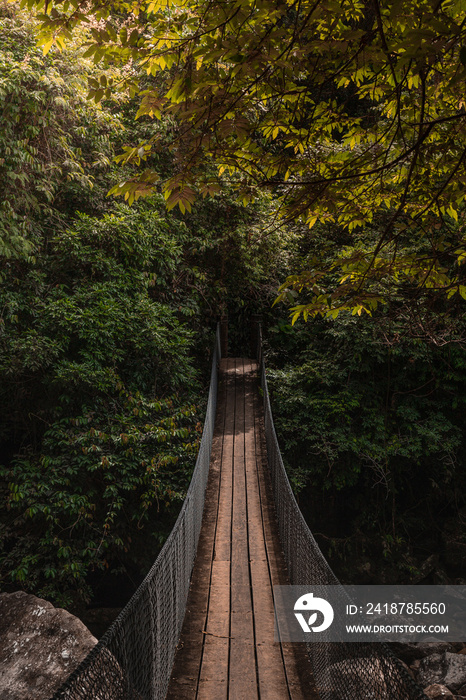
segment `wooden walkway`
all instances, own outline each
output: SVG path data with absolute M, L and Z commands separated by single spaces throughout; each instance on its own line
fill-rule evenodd
M 266 467 L 261 405 L 257 385 L 257 363 L 241 358 L 229 358 L 221 361 L 219 395 L 210 469 L 202 527 L 183 629 L 166 700 L 318 700 L 313 684 L 309 661 L 303 645 L 274 643 L 273 585 L 287 584 L 286 571 L 279 542 Z

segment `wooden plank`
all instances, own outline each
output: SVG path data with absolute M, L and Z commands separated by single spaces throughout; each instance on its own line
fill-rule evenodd
M 254 641 L 246 638 L 247 630 L 252 627 L 252 613 L 246 614 L 237 614 L 235 617 L 235 625 L 232 617 L 232 635 L 238 635 L 230 641 L 230 656 L 229 697 L 233 698 L 253 700 L 258 698 L 258 693 L 255 654 L 255 646 Z
M 255 362 L 250 361 L 245 369 L 245 406 L 246 410 L 245 431 L 245 461 L 247 506 L 250 536 L 249 537 L 249 555 L 251 560 L 266 560 L 267 558 L 263 531 L 261 503 L 256 460 L 256 447 L 254 403 L 254 395 L 257 390 L 257 383 L 256 378 L 257 366 Z
M 231 630 L 230 653 L 229 698 L 258 698 L 257 675 L 255 651 L 254 626 L 250 582 L 249 559 L 249 527 L 246 489 L 245 440 L 246 420 L 251 421 L 251 416 L 245 414 L 245 368 L 242 359 L 236 365 L 237 384 L 235 419 L 234 470 L 232 540 L 231 599 L 230 630 Z
M 252 586 L 253 596 L 253 605 L 255 620 L 255 633 L 256 643 L 274 643 L 274 608 L 273 595 L 268 565 L 266 561 L 251 561 Z
M 232 548 L 231 552 L 232 564 L 232 573 L 231 586 L 250 586 L 249 572 L 248 529 L 245 472 L 245 454 L 244 435 L 245 425 L 244 402 L 244 384 L 243 363 L 242 359 L 237 359 L 236 368 L 236 391 L 235 414 L 234 459 L 233 488 L 232 523 L 231 538 Z
M 203 524 L 180 646 L 175 663 L 178 672 L 174 673 L 167 698 L 171 700 L 290 700 L 317 700 L 307 654 L 303 645 L 281 644 L 274 641 L 273 585 L 288 583 L 278 532 L 265 454 L 265 444 L 256 378 L 257 366 L 255 362 L 238 358 L 222 359 L 219 401 L 223 415 L 217 414 Z
M 213 560 L 213 564 L 210 588 L 209 605 L 206 626 L 206 643 L 210 641 L 210 637 L 221 638 L 228 639 L 230 634 L 229 625 L 230 603 L 230 561 Z
M 218 512 L 218 505 L 225 422 L 227 411 L 227 399 L 225 387 L 220 383 L 218 395 L 217 410 L 212 447 L 202 526 L 193 570 L 184 623 L 175 659 L 166 700 L 194 700 L 197 694 L 204 642 L 203 630 L 206 626 L 212 563 Z
M 199 613 L 194 608 L 187 612 L 179 645 L 178 646 L 169 687 L 166 700 L 191 700 L 196 697 L 200 665 L 201 665 L 203 637 L 201 630 L 204 628 L 206 616 L 204 611 Z
M 232 581 L 231 590 L 231 609 L 232 613 L 252 613 L 253 610 L 251 594 L 251 588 L 249 584 L 239 584 Z
M 257 393 L 254 398 L 255 433 L 256 445 L 256 465 L 261 505 L 264 540 L 266 550 L 271 591 L 271 599 L 264 601 L 264 605 L 273 605 L 273 585 L 289 585 L 283 553 L 280 542 L 276 517 L 273 502 L 273 497 L 266 455 L 265 435 L 263 428 L 263 409 Z M 258 663 L 260 670 L 260 677 L 268 685 L 264 690 L 264 697 L 274 698 L 273 691 L 269 686 L 267 670 L 269 666 L 269 656 L 276 653 L 275 649 L 279 647 L 282 661 L 281 665 L 286 679 L 287 695 L 291 700 L 319 700 L 312 673 L 310 661 L 304 644 L 269 644 L 271 633 L 270 627 L 256 625 L 256 634 L 265 640 L 264 649 L 258 650 Z M 262 564 L 252 565 L 253 590 L 257 590 L 257 586 L 264 590 L 266 574 Z
M 222 700 L 228 696 L 229 647 L 230 623 L 230 570 L 231 548 L 231 520 L 233 476 L 234 410 L 236 392 L 235 381 L 235 360 L 229 357 L 222 368 L 225 383 L 226 411 L 224 427 L 217 518 L 214 549 L 209 590 L 209 604 L 204 637 L 202 657 L 196 698 L 204 700 Z
M 265 538 L 257 458 L 258 448 L 260 461 L 260 445 L 255 444 L 257 440 L 255 420 L 254 417 L 251 436 L 251 452 L 254 456 L 253 462 L 247 462 L 250 467 L 247 472 L 248 510 L 250 514 L 251 528 L 256 535 L 250 539 L 251 559 L 250 563 L 255 625 L 256 653 L 260 696 L 272 700 L 280 700 L 289 698 L 288 682 L 284 667 L 281 647 L 279 643 L 274 642 L 274 612 L 272 584 Z M 253 391 L 247 399 L 251 404 L 251 413 L 255 417 L 255 404 Z M 257 535 L 260 531 L 262 536 Z
M 260 697 L 269 700 L 288 700 L 289 696 L 288 682 L 286 677 L 281 650 L 280 643 L 257 643 L 256 651 L 257 657 Z
M 200 677 L 199 681 L 199 685 L 204 684 L 204 689 L 203 696 L 208 697 L 207 691 L 213 688 L 212 680 L 226 688 L 228 687 L 228 664 L 229 644 L 228 640 L 211 637 L 206 642 Z M 213 695 L 213 699 L 216 700 L 217 696 Z
M 291 700 L 319 700 L 319 696 L 315 684 L 312 673 L 311 664 L 304 644 L 290 643 L 282 643 L 282 650 L 289 691 Z
M 227 700 L 228 696 L 228 681 L 224 679 L 214 679 L 210 680 L 200 680 L 199 685 L 198 692 L 196 696 L 197 700 Z
M 220 486 L 217 522 L 215 540 L 215 549 L 214 558 L 221 560 L 230 560 L 231 552 L 231 508 L 233 484 L 233 460 L 235 416 L 234 412 L 236 388 L 235 383 L 235 358 L 228 358 L 224 363 L 223 376 L 225 383 L 225 395 L 226 413 L 224 425 L 223 444 L 221 464 Z

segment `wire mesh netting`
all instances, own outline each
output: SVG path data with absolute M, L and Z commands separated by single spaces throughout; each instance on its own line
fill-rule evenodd
M 426 700 L 425 694 L 386 645 L 362 643 L 322 643 L 315 642 L 307 644 L 316 684 L 321 700 Z M 320 550 L 299 508 L 290 485 L 281 455 L 273 420 L 260 341 L 257 350 L 257 358 L 261 365 L 261 382 L 264 398 L 264 416 L 268 463 L 271 476 L 280 537 L 291 584 L 319 586 L 330 585 L 341 586 Z M 341 596 L 345 596 L 343 587 Z
M 137 591 L 112 625 L 90 653 L 55 694 L 51 700 L 162 700 L 166 695 L 175 653 L 181 630 L 201 525 L 215 419 L 217 392 L 217 366 L 221 357 L 219 327 L 217 332 L 212 364 L 209 396 L 203 433 L 195 468 L 185 501 L 172 531 L 154 564 Z
M 157 559 L 138 590 L 100 641 L 50 700 L 161 700 L 166 694 L 183 620 L 202 519 L 216 409 L 217 387 L 217 366 L 221 358 L 220 333 L 218 327 L 212 364 L 210 389 L 204 429 L 196 465 L 186 498 L 175 525 Z M 321 700 L 425 700 L 425 695 L 386 646 L 382 644 L 346 644 L 312 643 L 307 646 Z M 261 365 L 268 461 L 271 475 L 280 534 L 291 583 L 295 585 L 340 585 L 324 558 L 305 521 L 292 492 L 282 460 L 272 417 L 259 331 L 257 357 Z

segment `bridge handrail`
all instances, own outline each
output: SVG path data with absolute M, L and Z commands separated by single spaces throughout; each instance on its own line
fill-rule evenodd
M 196 464 L 186 498 L 174 527 L 150 571 L 125 608 L 91 652 L 56 692 L 51 700 L 162 700 L 166 695 L 174 657 L 183 621 L 191 576 L 201 525 L 216 409 L 217 387 L 217 366 L 221 358 L 220 331 L 218 326 L 212 364 L 210 390 L 202 439 Z M 307 646 L 321 700 L 425 700 L 425 695 L 386 646 L 381 644 L 342 644 L 314 643 Z M 267 449 L 281 540 L 292 585 L 340 585 L 322 554 L 300 511 L 287 477 L 279 447 L 272 415 L 259 333 L 257 354 L 261 367 Z
M 203 432 L 195 467 L 186 497 L 176 522 L 156 560 L 144 580 L 126 606 L 98 643 L 54 695 L 51 700 L 162 700 L 166 695 L 175 653 L 183 622 L 190 582 L 201 526 L 215 418 L 217 398 L 217 367 L 221 357 L 220 330 L 218 325 L 212 361 L 209 395 Z
M 426 700 L 424 693 L 385 644 L 311 642 L 307 647 L 320 700 L 420 700 Z M 264 406 L 264 415 L 267 456 L 271 478 L 280 537 L 291 585 L 312 585 L 314 591 L 316 586 L 341 585 L 327 562 L 311 532 L 298 505 L 289 481 L 281 454 L 273 420 L 262 349 L 261 332 L 259 333 L 256 358 L 260 364 Z M 341 586 L 343 598 L 345 593 Z

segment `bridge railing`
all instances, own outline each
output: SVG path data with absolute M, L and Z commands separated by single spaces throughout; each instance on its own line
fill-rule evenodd
M 144 580 L 122 612 L 90 653 L 55 694 L 51 700 L 162 700 L 166 695 L 175 653 L 183 622 L 190 582 L 201 526 L 215 418 L 217 395 L 217 366 L 221 358 L 220 330 L 218 326 L 212 362 L 210 389 L 203 433 L 196 464 L 186 498 L 174 527 L 155 562 Z
M 426 696 L 386 645 L 361 643 L 322 643 L 314 642 L 307 645 L 316 684 L 321 700 L 426 700 Z M 264 415 L 268 462 L 270 471 L 281 541 L 291 585 L 310 585 L 314 587 L 329 585 L 341 585 L 325 559 L 304 518 L 297 503 L 287 476 L 280 450 L 274 425 L 262 352 L 261 334 L 259 330 L 256 356 L 261 366 L 261 382 L 264 400 Z

